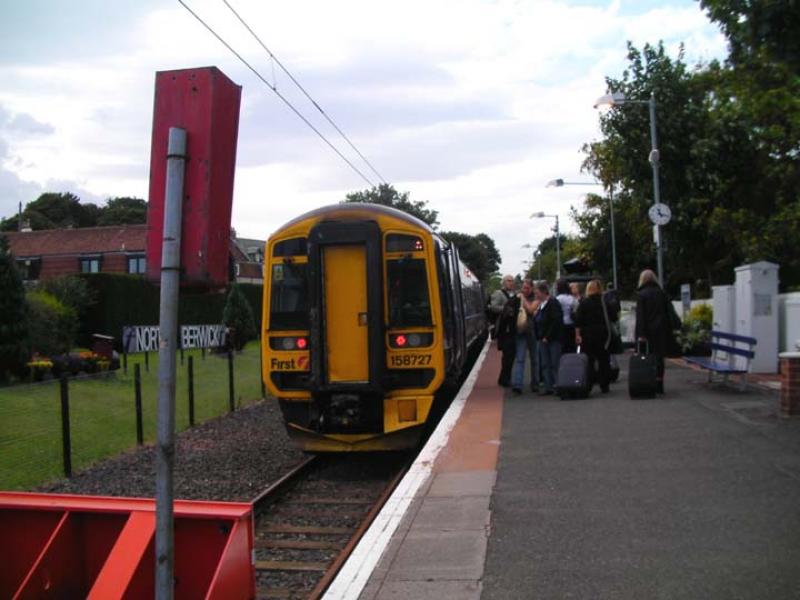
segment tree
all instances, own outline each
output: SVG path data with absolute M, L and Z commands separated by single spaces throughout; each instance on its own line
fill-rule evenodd
M 97 224 L 103 226 L 114 225 L 137 224 L 144 224 L 147 220 L 147 205 L 146 201 L 140 198 L 132 197 L 117 197 L 109 199 L 105 207 L 101 208 Z
M 22 373 L 28 354 L 28 318 L 22 279 L 16 267 L 15 260 L 9 249 L 8 240 L 0 234 L 0 382 L 6 382 L 10 375 Z
M 78 319 L 74 310 L 64 304 L 53 295 L 41 290 L 29 291 L 26 297 L 30 312 L 30 337 L 31 351 L 50 357 L 69 352 L 73 346 L 78 327 Z
M 540 280 L 540 273 L 542 279 L 554 281 L 557 271 L 556 236 L 550 236 L 542 241 L 537 248 L 536 258 L 527 271 L 524 276 L 533 280 Z M 560 234 L 560 252 L 562 264 L 573 258 L 585 258 L 584 242 L 581 238 Z
M 487 282 L 492 274 L 499 270 L 500 256 L 492 239 L 486 234 L 473 235 L 457 232 L 441 232 L 442 237 L 456 246 L 461 260 L 475 275 L 482 282 Z
M 24 221 L 28 222 L 33 230 L 73 227 L 91 227 L 96 225 L 101 209 L 92 203 L 82 204 L 77 196 L 71 193 L 57 193 L 47 192 L 42 194 L 35 200 L 27 204 L 22 214 Z M 18 217 L 15 215 L 3 220 L 1 228 L 6 231 L 17 229 Z
M 96 292 L 90 288 L 85 278 L 73 276 L 65 276 L 45 280 L 40 284 L 41 289 L 57 298 L 60 302 L 74 311 L 79 320 L 83 319 L 87 311 L 92 305 L 96 303 Z
M 256 337 L 256 327 L 252 309 L 249 303 L 237 283 L 233 283 L 230 288 L 226 302 L 223 311 L 223 323 L 231 329 L 229 343 L 237 350 L 241 350 L 248 341 Z
M 409 201 L 409 192 L 398 193 L 391 184 L 382 184 L 370 189 L 348 194 L 344 202 L 351 203 L 363 202 L 388 206 L 405 212 L 423 221 L 434 229 L 438 226 L 438 211 L 427 208 L 428 201 Z
M 796 0 L 781 2 L 773 0 L 751 0 L 747 2 L 740 0 L 700 0 L 700 4 L 707 12 L 711 20 L 718 23 L 729 42 L 731 63 L 736 64 L 747 63 L 760 56 L 775 62 L 784 63 L 796 73 L 800 70 L 800 6 Z

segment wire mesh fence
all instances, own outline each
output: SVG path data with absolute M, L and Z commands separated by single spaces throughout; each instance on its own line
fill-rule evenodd
M 140 373 L 142 439 L 145 443 L 155 441 L 158 389 L 158 355 L 150 354 L 148 371 L 144 353 L 127 356 L 127 368 L 90 377 L 76 377 L 68 380 L 69 408 L 68 431 L 71 447 L 66 454 L 63 447 L 61 388 L 57 380 L 0 388 L 0 489 L 29 489 L 65 475 L 65 453 L 71 461 L 72 470 L 77 471 L 97 461 L 134 447 L 137 443 L 137 407 L 135 385 L 137 366 Z M 198 350 L 184 350 L 182 358 L 176 356 L 176 431 L 190 427 L 189 363 L 192 363 L 194 424 L 199 424 L 262 398 L 259 346 L 254 341 L 241 352 L 233 353 L 231 361 L 227 355 Z M 234 396 L 230 398 L 231 369 Z

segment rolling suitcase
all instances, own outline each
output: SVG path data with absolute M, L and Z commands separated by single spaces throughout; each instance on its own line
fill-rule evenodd
M 563 354 L 560 359 L 556 385 L 556 392 L 561 400 L 568 399 L 584 398 L 588 397 L 591 389 L 590 374 L 590 367 L 588 354 L 580 353 L 580 346 L 578 346 L 577 353 Z
M 657 367 L 656 356 L 649 353 L 649 344 L 645 344 L 645 352 L 641 354 L 639 345 L 637 342 L 636 352 L 631 356 L 629 366 L 629 396 L 632 398 L 655 398 L 657 387 Z

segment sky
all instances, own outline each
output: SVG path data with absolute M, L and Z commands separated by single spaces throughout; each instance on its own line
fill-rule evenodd
M 639 46 L 661 40 L 674 57 L 682 42 L 690 65 L 726 56 L 725 40 L 694 1 L 486 0 L 356 0 L 318 1 L 228 0 L 237 11 L 386 179 L 401 191 L 439 211 L 440 229 L 492 236 L 502 256 L 502 272 L 521 272 L 533 246 L 552 234 L 553 218 L 530 219 L 533 211 L 560 216 L 561 232 L 575 232 L 569 207 L 580 206 L 589 187 L 545 188 L 548 180 L 592 181 L 581 169 L 581 145 L 599 138 L 598 115 L 592 103 L 605 92 L 605 76 L 618 77 L 624 68 L 627 39 Z M 147 196 L 155 71 L 215 65 L 243 88 L 232 223 L 239 236 L 264 239 L 289 219 L 322 205 L 335 203 L 368 186 L 267 88 L 175 0 L 30 0 L 0 4 L 0 216 L 9 216 L 44 191 L 76 193 L 84 202 L 103 203 L 112 196 Z M 277 67 L 220 0 L 184 0 L 294 104 L 374 182 L 376 178 Z

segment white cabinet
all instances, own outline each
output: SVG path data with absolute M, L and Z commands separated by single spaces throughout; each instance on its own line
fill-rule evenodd
M 756 338 L 755 356 L 751 364 L 751 373 L 776 373 L 778 368 L 778 344 L 779 340 L 778 317 L 778 265 L 763 261 L 735 268 L 735 333 Z

